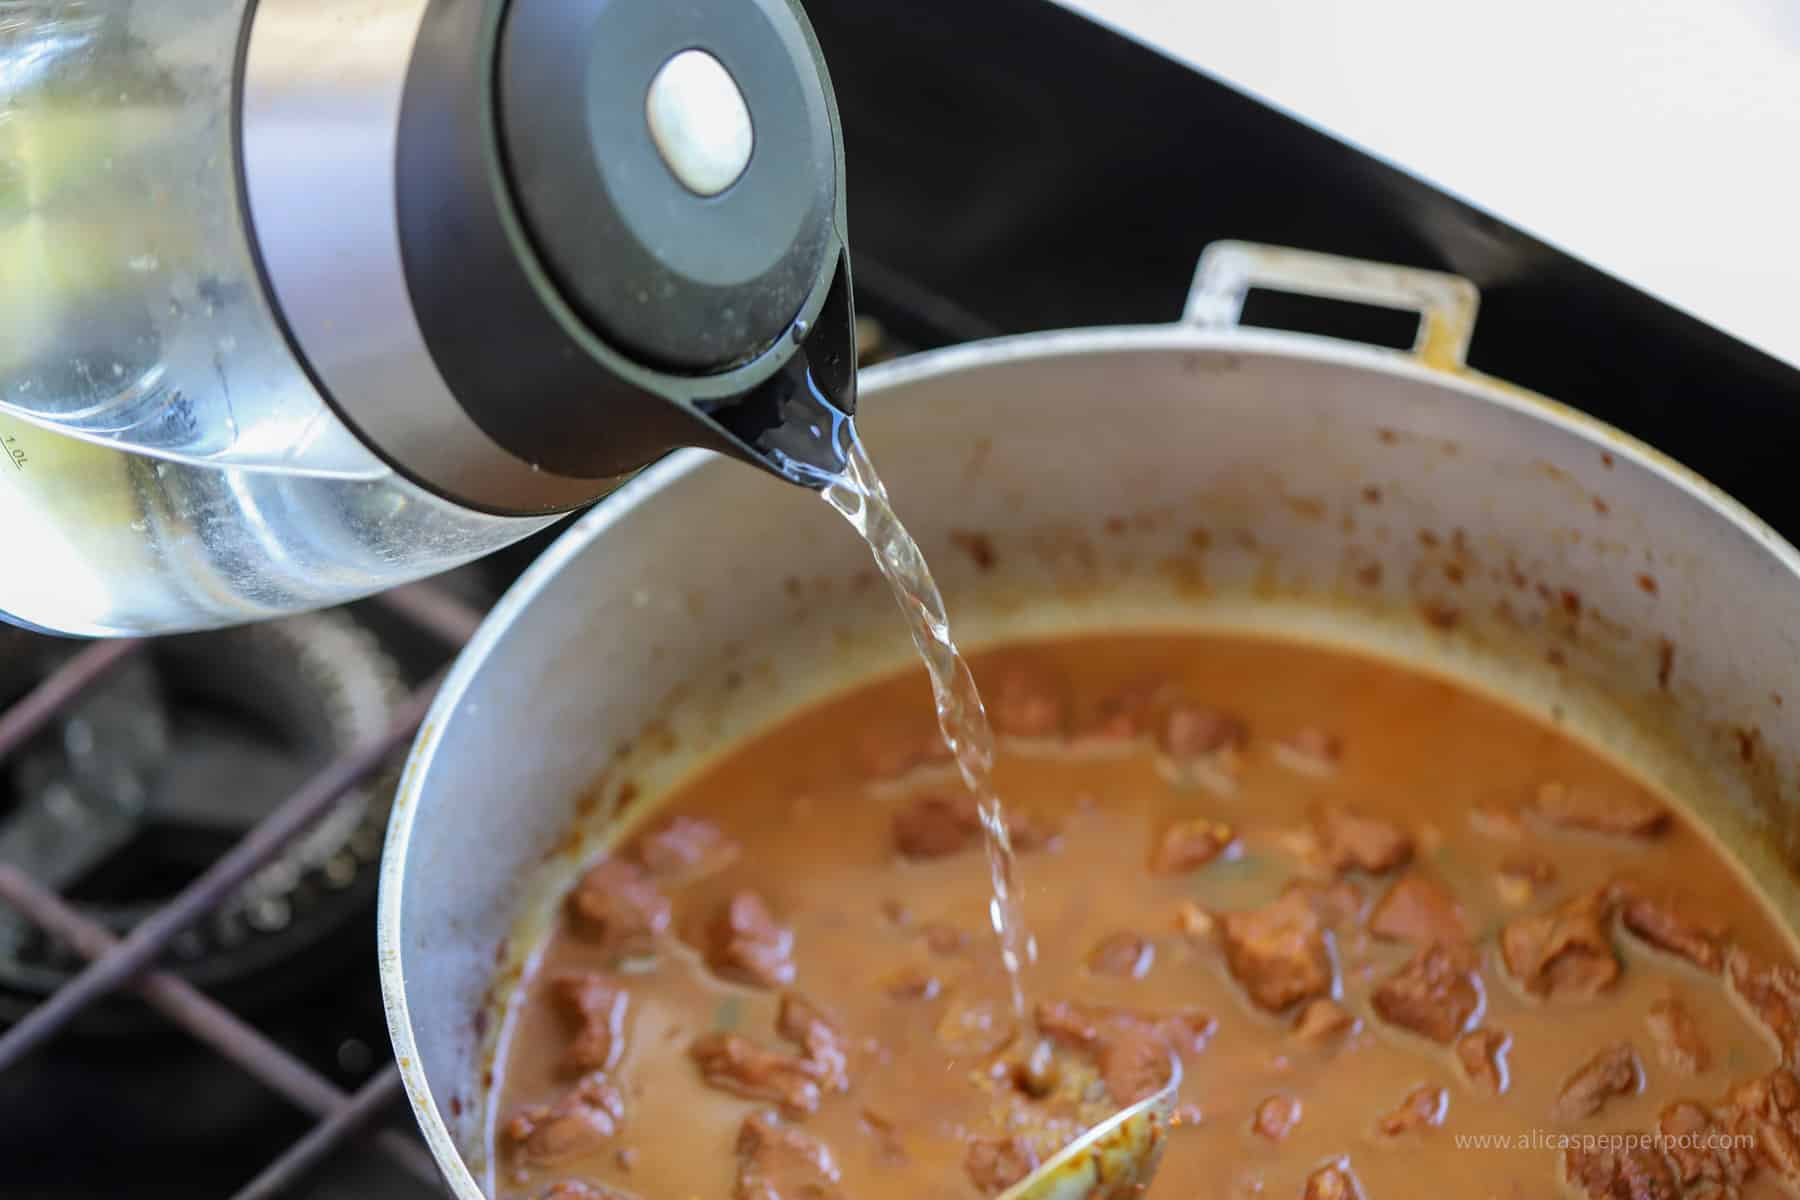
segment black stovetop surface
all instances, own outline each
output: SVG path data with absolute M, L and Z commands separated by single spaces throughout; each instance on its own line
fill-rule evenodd
M 1588 410 L 1650 441 L 1708 475 L 1795 538 L 1800 532 L 1800 505 L 1782 485 L 1800 403 L 1800 374 L 1429 187 L 1044 0 L 916 0 L 900 5 L 814 0 L 807 4 L 830 62 L 846 129 L 859 305 L 905 343 L 923 348 L 998 334 L 1071 326 L 1172 321 L 1179 313 L 1201 247 L 1220 238 L 1245 238 L 1456 272 L 1478 283 L 1484 298 L 1470 365 Z M 73 1033 L 0 1079 L 0 1193 L 8 1197 L 177 1196 L 190 1200 L 229 1195 L 308 1129 L 308 1121 L 230 1066 L 179 1035 Z M 328 945 L 309 970 L 241 1003 L 244 1016 L 347 1089 L 389 1061 L 367 913 Z M 353 1145 L 333 1155 L 294 1195 L 322 1199 L 430 1195 L 376 1154 Z M 543 536 L 475 570 L 472 595 L 493 595 L 549 540 Z M 1270 324 L 1310 321 L 1274 305 L 1262 314 Z M 1704 238 L 1704 230 L 1668 230 L 1668 237 Z

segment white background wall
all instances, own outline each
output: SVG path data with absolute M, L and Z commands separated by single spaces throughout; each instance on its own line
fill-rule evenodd
M 1364 147 L 1779 357 L 1800 366 L 1800 0 L 1230 0 L 1061 0 Z

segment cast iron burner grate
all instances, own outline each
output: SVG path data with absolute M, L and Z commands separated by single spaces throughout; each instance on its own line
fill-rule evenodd
M 0 860 L 0 902 L 11 910 L 0 922 L 0 942 L 10 939 L 16 996 L 29 996 L 11 1027 L 0 1033 L 0 1074 L 13 1072 L 61 1030 L 102 1013 L 116 993 L 133 990 L 161 1017 L 239 1067 L 315 1122 L 304 1135 L 233 1194 L 233 1200 L 283 1195 L 349 1139 L 364 1137 L 419 1185 L 419 1195 L 444 1195 L 440 1176 L 417 1136 L 392 1129 L 370 1130 L 404 1092 L 392 1063 L 349 1093 L 197 985 L 235 979 L 229 945 L 216 957 L 174 954 L 180 942 L 235 912 L 248 923 L 272 896 L 293 897 L 309 872 L 319 874 L 322 894 L 355 863 L 358 833 L 371 821 L 372 782 L 407 745 L 426 713 L 443 671 L 403 693 L 376 658 L 358 665 L 359 709 L 310 745 L 331 747 L 324 759 L 217 858 L 184 882 L 165 902 L 77 903 L 8 862 Z M 38 782 L 62 783 L 85 767 L 108 784 L 56 803 L 99 806 L 109 840 L 164 802 L 196 820 L 205 812 L 133 783 L 172 731 L 132 672 L 148 656 L 177 652 L 139 640 L 92 643 L 74 654 L 0 715 L 0 772 L 38 772 Z M 454 648 L 467 641 L 480 621 L 480 613 L 438 587 L 416 584 L 380 598 L 381 608 Z M 55 846 L 54 813 L 25 824 L 14 848 Z M 178 1179 L 156 1178 L 145 1163 L 134 1194 L 197 1194 Z M 62 848 L 67 878 L 84 876 L 96 846 L 78 841 Z M 305 735 L 290 719 L 318 720 L 317 735 L 332 719 L 289 711 L 267 714 L 290 737 Z M 192 1107 L 225 1102 L 223 1097 L 183 1094 L 173 1078 L 166 1104 Z M 87 1117 L 101 1145 L 113 1134 L 102 1095 Z M 211 752 L 226 764 L 243 746 L 213 728 Z M 265 906 L 259 918 L 280 933 L 300 922 Z M 107 761 L 78 761 L 102 744 L 93 722 L 105 723 Z M 64 946 L 86 962 L 70 971 L 48 946 Z M 202 770 L 184 785 L 201 790 L 217 783 Z M 263 762 L 262 781 L 282 783 L 280 767 Z M 44 1155 L 66 1154 L 68 1147 L 43 1147 Z M 332 648 L 341 667 L 347 643 Z
M 121 937 L 188 883 L 331 757 L 382 731 L 404 691 L 399 667 L 373 635 L 342 612 L 307 615 L 264 625 L 161 640 L 111 669 L 0 765 L 0 862 L 15 866 Z M 171 968 L 191 983 L 223 990 L 233 1001 L 253 1007 L 293 990 L 296 961 L 369 907 L 391 788 L 384 785 L 356 788 L 205 920 L 183 931 L 171 944 Z M 74 951 L 9 911 L 0 911 L 0 1021 L 14 1020 L 83 965 Z M 29 689 L 34 668 L 51 639 L 0 634 L 0 703 Z M 127 1026 L 141 1005 L 98 1004 L 83 1015 L 86 1029 Z

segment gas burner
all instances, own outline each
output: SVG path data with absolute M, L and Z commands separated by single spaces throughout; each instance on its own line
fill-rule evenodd
M 318 614 L 253 627 L 164 639 L 114 670 L 0 769 L 0 861 L 18 866 L 121 935 L 186 885 L 337 753 L 386 729 L 401 694 L 400 671 L 369 633 L 341 614 Z M 355 791 L 205 921 L 177 936 L 169 965 L 200 986 L 233 991 L 242 1000 L 253 977 L 312 948 L 369 902 L 391 787 L 391 779 Z M 0 1020 L 9 1019 L 63 982 L 82 964 L 78 956 L 0 907 Z M 10 632 L 0 637 L 0 703 L 25 689 L 69 644 Z M 134 1023 L 134 1006 L 117 1003 L 97 1009 L 88 1027 Z

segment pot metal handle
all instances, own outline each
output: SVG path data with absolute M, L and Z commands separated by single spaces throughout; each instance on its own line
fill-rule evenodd
M 1416 312 L 1421 316 L 1418 333 L 1410 353 L 1428 366 L 1451 371 L 1462 370 L 1479 303 L 1479 292 L 1472 282 L 1456 275 L 1238 240 L 1208 244 L 1200 258 L 1184 311 L 1183 321 L 1209 328 L 1237 328 L 1247 294 L 1253 287 Z

